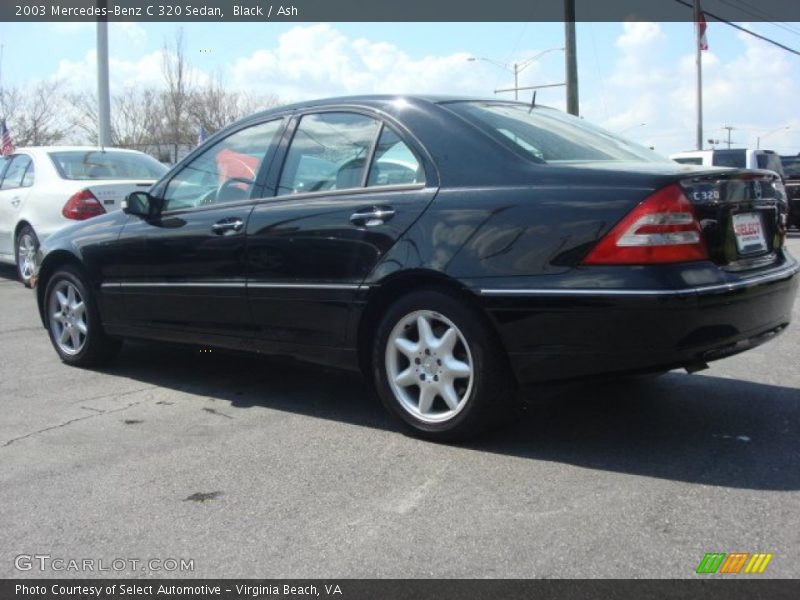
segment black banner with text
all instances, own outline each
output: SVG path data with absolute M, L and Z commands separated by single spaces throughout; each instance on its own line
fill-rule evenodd
M 123 598 L 170 600 L 224 600 L 265 599 L 298 600 L 308 598 L 323 598 L 333 600 L 518 600 L 562 600 L 582 598 L 622 600 L 626 599 L 723 600 L 753 599 L 778 600 L 800 598 L 800 580 L 740 580 L 707 577 L 691 580 L 360 580 L 353 579 L 305 580 L 187 580 L 110 579 L 106 580 L 73 579 L 53 580 L 0 580 L 0 597 L 4 600 L 84 600 L 90 598 L 98 600 L 116 600 Z
M 13 0 L 0 4 L 0 21 L 40 22 L 59 21 L 149 21 L 190 22 L 194 21 L 279 22 L 341 21 L 356 22 L 400 22 L 564 21 L 565 0 L 435 0 L 405 0 L 401 2 L 353 0 L 298 0 L 282 3 L 265 0 L 58 0 L 46 2 L 34 0 Z M 574 0 L 576 21 L 693 21 L 692 4 L 683 0 Z M 733 21 L 800 21 L 800 2 L 781 0 L 763 0 L 733 4 L 725 0 L 703 0 L 702 7 L 710 21 L 717 18 Z

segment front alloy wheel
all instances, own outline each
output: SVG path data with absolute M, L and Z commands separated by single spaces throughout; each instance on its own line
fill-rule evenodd
M 76 286 L 68 280 L 61 280 L 52 288 L 49 304 L 49 320 L 52 339 L 62 353 L 72 356 L 80 352 L 84 348 L 89 330 L 89 325 L 84 300 Z
M 121 341 L 107 336 L 103 328 L 91 289 L 82 270 L 73 265 L 63 265 L 46 282 L 45 295 L 46 324 L 50 339 L 60 358 L 67 364 L 84 367 L 92 367 L 107 363 L 117 355 L 121 346 Z

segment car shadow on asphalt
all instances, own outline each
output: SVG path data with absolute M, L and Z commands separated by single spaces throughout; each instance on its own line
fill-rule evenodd
M 14 266 L 5 264 L 0 264 L 0 281 L 6 280 L 19 282 L 16 269 Z
M 580 383 L 541 386 L 526 396 L 526 407 L 507 425 L 479 439 L 459 446 L 466 451 L 491 452 L 510 456 L 569 464 L 589 468 L 701 484 L 749 489 L 800 490 L 800 393 L 797 389 L 700 374 L 689 375 L 675 372 L 655 379 L 638 379 L 609 383 Z M 358 375 L 292 362 L 279 362 L 253 356 L 142 343 L 127 343 L 118 361 L 105 372 L 226 402 L 236 408 L 264 407 L 372 428 L 399 431 L 398 426 L 380 405 L 365 382 Z

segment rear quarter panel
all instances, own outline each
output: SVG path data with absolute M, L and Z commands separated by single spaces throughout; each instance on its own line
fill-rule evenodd
M 529 171 L 529 177 L 540 179 L 527 185 L 501 185 L 485 187 L 451 187 L 442 189 L 426 212 L 372 273 L 369 281 L 376 282 L 400 269 L 430 269 L 460 280 L 483 278 L 545 278 L 563 275 L 578 265 L 589 249 L 638 203 L 669 179 L 662 176 L 619 175 L 543 168 Z
M 41 242 L 63 227 L 74 222 L 65 218 L 62 213 L 63 206 L 71 195 L 76 192 L 82 187 L 79 182 L 71 182 L 63 180 L 54 181 L 32 186 L 19 213 L 18 223 L 26 222 L 30 224 Z

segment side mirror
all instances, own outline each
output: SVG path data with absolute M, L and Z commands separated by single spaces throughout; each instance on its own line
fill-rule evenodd
M 122 203 L 122 209 L 126 214 L 138 216 L 145 219 L 150 219 L 155 218 L 160 214 L 164 201 L 153 196 L 149 192 L 139 191 L 134 191 L 129 194 Z

